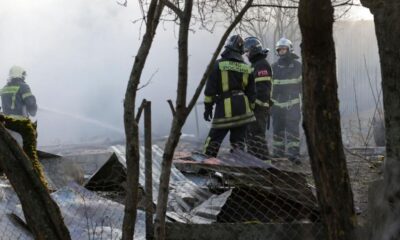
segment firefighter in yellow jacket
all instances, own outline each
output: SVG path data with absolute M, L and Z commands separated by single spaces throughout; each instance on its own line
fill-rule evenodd
M 2 110 L 4 114 L 16 117 L 24 117 L 35 116 L 37 111 L 36 97 L 32 93 L 28 84 L 25 82 L 26 72 L 22 67 L 16 66 L 12 66 L 9 72 L 9 77 L 6 84 L 3 89 L 0 90 L 0 92 L 2 103 Z
M 245 63 L 242 56 L 243 54 L 244 41 L 240 35 L 235 35 L 230 37 L 220 58 L 216 62 L 209 78 L 204 92 L 205 96 L 205 107 L 204 118 L 207 122 L 212 120 L 212 126 L 206 141 L 204 148 L 204 154 L 211 156 L 217 156 L 220 146 L 227 133 L 230 132 L 230 142 L 233 149 L 238 148 L 243 150 L 244 146 L 247 126 L 250 122 L 256 121 L 253 112 L 256 96 L 254 79 L 251 67 Z M 213 116 L 213 107 L 215 104 L 215 111 Z
M 25 81 L 26 75 L 26 71 L 22 67 L 14 65 L 10 68 L 9 73 L 9 78 L 7 79 L 7 83 L 0 91 L 2 106 L 1 112 L 10 117 L 14 119 L 24 120 L 28 120 L 29 116 L 35 117 L 37 110 L 37 105 L 35 96 L 32 93 L 29 86 Z M 16 139 L 16 141 L 22 145 L 22 137 L 20 134 L 10 130 L 10 134 Z

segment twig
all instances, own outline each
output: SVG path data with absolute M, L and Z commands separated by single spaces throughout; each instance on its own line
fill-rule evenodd
M 117 1 L 116 2 L 117 4 L 124 7 L 127 7 L 127 2 L 129 1 L 125 0 L 126 1 L 122 3 Z
M 253 2 L 253 0 L 249 0 L 246 4 L 236 16 L 229 27 L 226 30 L 224 34 L 221 38 L 219 43 L 208 65 L 207 66 L 206 70 L 203 75 L 198 86 L 197 86 L 196 90 L 188 104 L 187 109 L 189 111 L 191 111 L 197 102 L 197 101 L 206 82 L 213 68 L 215 62 L 219 54 L 218 54 L 221 50 L 223 47 L 225 42 L 229 35 L 236 26 L 240 21 L 244 15 L 251 6 Z
M 183 18 L 184 16 L 184 14 L 182 10 L 177 6 L 173 3 L 168 0 L 161 0 L 165 5 L 166 6 L 170 9 L 176 14 L 178 18 Z
M 372 122 L 369 127 L 367 137 L 367 142 L 373 125 Z M 379 102 L 377 102 L 374 110 L 373 116 L 375 116 L 377 111 Z M 378 97 L 379 99 L 382 93 L 382 88 L 378 94 Z M 381 120 L 383 121 L 382 118 Z
M 275 4 L 253 4 L 252 3 L 251 8 L 266 7 L 280 8 L 283 9 L 298 9 L 298 6 L 286 6 Z
M 357 113 L 358 124 L 359 132 L 361 139 L 364 144 L 365 146 L 366 144 L 366 142 L 362 133 L 361 121 L 359 113 L 358 105 L 358 101 L 357 96 L 355 85 L 355 80 L 353 77 L 353 86 L 355 101 L 356 115 Z
M 372 85 L 372 81 L 367 67 L 367 64 L 365 55 L 363 56 L 364 58 L 364 65 L 368 80 L 369 84 L 375 104 L 375 108 L 378 108 L 378 113 L 383 115 L 379 108 L 379 103 L 380 99 L 379 95 L 378 98 L 376 97 L 375 92 Z M 378 93 L 378 89 L 376 89 L 377 91 Z M 380 117 L 382 116 L 380 115 L 379 115 Z
M 157 69 L 150 77 L 146 83 L 141 86 L 137 88 L 137 92 L 138 91 L 148 86 L 152 81 L 152 80 L 157 73 L 158 73 L 159 69 Z
M 146 17 L 144 8 L 143 4 L 143 0 L 138 0 L 139 2 L 139 4 L 141 9 L 143 20 L 146 24 Z
M 296 9 L 299 7 L 297 6 L 284 5 L 274 4 L 252 4 L 251 7 L 269 7 L 285 9 Z M 353 3 L 353 0 L 348 0 L 342 3 L 339 3 L 335 5 L 332 6 L 334 7 L 351 6 L 360 6 L 362 5 Z M 296 1 L 291 1 L 298 4 L 300 2 Z
M 376 168 L 376 165 L 370 160 L 369 160 L 365 157 L 359 154 L 355 153 L 348 149 L 349 148 L 344 147 L 344 150 L 351 155 L 358 157 L 364 160 L 369 164 L 370 164 L 370 167 Z
M 167 101 L 169 105 L 173 116 L 175 116 L 176 113 L 172 100 L 170 99 L 168 100 Z

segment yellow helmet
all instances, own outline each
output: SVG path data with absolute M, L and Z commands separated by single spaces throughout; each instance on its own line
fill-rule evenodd
M 20 78 L 24 79 L 26 75 L 26 72 L 22 67 L 14 65 L 14 66 L 11 67 L 9 71 L 9 76 L 11 79 L 14 78 Z

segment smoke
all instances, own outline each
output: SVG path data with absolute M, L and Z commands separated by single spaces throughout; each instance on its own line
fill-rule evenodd
M 131 22 L 142 17 L 136 1 L 129 1 L 128 7 L 122 7 L 114 1 L 94 0 L 89 1 L 71 0 L 39 0 L 35 1 L 17 0 L 1 0 L 0 5 L 0 51 L 3 55 L 0 59 L 0 85 L 5 85 L 9 68 L 16 63 L 27 70 L 27 81 L 36 97 L 40 108 L 37 116 L 39 136 L 39 145 L 48 145 L 89 141 L 96 138 L 123 139 L 123 101 L 127 83 L 136 52 L 139 46 L 144 29 L 140 29 L 140 23 L 135 24 Z M 166 100 L 175 99 L 176 91 L 177 61 L 177 41 L 171 23 L 160 27 L 143 74 L 142 83 L 146 82 L 155 74 L 148 86 L 140 90 L 138 97 L 138 104 L 143 97 L 153 102 L 154 133 L 160 136 L 168 133 L 171 116 Z M 217 43 L 218 34 L 203 33 L 191 34 L 190 79 L 191 92 L 201 77 L 203 71 Z
M 120 6 L 115 1 L 93 0 L 89 1 L 73 0 L 1 0 L 0 5 L 0 39 L 0 87 L 6 83 L 9 68 L 16 63 L 27 70 L 27 81 L 36 97 L 40 108 L 37 116 L 39 136 L 39 145 L 49 145 L 101 140 L 124 140 L 123 127 L 123 101 L 127 83 L 144 28 L 140 29 L 140 22 L 133 25 L 132 21 L 142 17 L 141 13 L 136 1 L 129 1 L 127 7 Z M 170 127 L 172 116 L 166 100 L 176 98 L 177 60 L 177 28 L 170 23 L 161 23 L 142 76 L 142 84 L 151 79 L 150 84 L 139 91 L 137 102 L 140 103 L 142 98 L 152 101 L 153 125 L 155 137 L 167 135 Z M 223 29 L 218 29 L 213 33 L 198 31 L 190 33 L 189 66 L 189 98 L 194 91 L 217 45 Z M 198 107 L 198 122 L 196 123 L 194 111 L 189 118 L 183 132 L 189 134 L 199 134 L 198 138 L 202 140 L 208 132 L 209 125 L 202 118 L 203 107 L 201 103 Z M 344 77 L 348 80 L 361 73 L 349 73 Z M 341 49 L 347 49 L 344 43 Z M 338 38 L 337 42 L 343 41 Z

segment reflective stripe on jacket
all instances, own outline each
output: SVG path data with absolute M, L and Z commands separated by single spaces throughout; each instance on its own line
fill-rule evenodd
M 0 92 L 2 103 L 2 110 L 5 114 L 10 115 L 14 115 L 19 116 L 28 117 L 28 114 L 35 116 L 37 109 L 36 100 L 29 87 L 22 79 L 12 79 L 4 88 L 0 90 Z
M 269 107 L 270 105 L 272 90 L 272 70 L 270 65 L 266 59 L 266 54 L 259 54 L 251 59 L 253 69 L 253 75 L 255 80 L 256 90 L 256 99 L 255 104 L 259 106 L 265 107 Z
M 297 60 L 297 56 L 293 54 L 285 57 L 282 57 L 276 62 L 272 65 L 273 73 L 273 80 L 272 101 L 274 102 L 274 106 L 284 108 L 289 108 L 294 105 L 299 104 L 301 100 L 300 95 L 302 92 L 302 67 L 301 63 Z
M 255 85 L 254 78 L 252 75 L 252 68 L 243 62 L 234 61 L 229 59 L 222 59 L 217 61 L 211 74 L 207 82 L 205 90 L 205 105 L 216 105 L 214 116 L 212 123 L 212 128 L 228 128 L 240 126 L 246 124 L 255 120 L 254 115 L 250 107 L 255 101 Z

